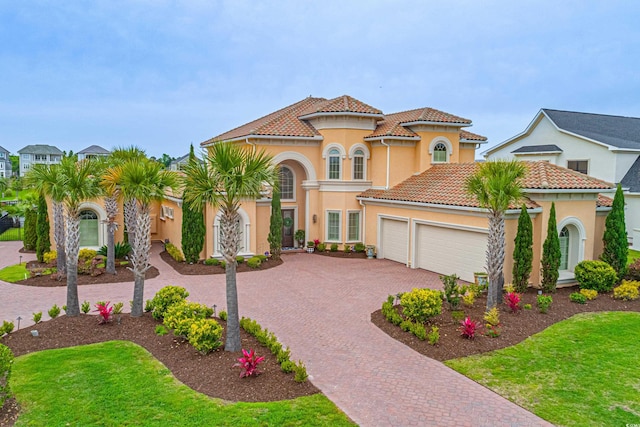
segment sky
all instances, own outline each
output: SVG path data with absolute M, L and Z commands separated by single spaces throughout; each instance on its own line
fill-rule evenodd
M 640 1 L 541 0 L 535 1 L 330 0 L 234 1 L 26 1 L 0 0 L 0 145 L 14 154 L 28 144 L 48 144 L 76 152 L 94 144 L 108 149 L 136 145 L 150 156 L 182 156 L 205 140 L 312 95 L 329 99 L 347 94 L 387 113 L 430 107 L 473 120 L 470 131 L 486 136 L 489 141 L 478 153 L 524 131 L 540 108 L 640 117 Z

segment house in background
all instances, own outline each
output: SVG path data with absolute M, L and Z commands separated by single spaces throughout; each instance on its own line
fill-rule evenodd
M 97 145 L 92 145 L 82 150 L 77 153 L 78 159 L 80 161 L 88 158 L 107 157 L 111 152 Z
M 4 148 L 0 146 L 0 178 L 7 178 L 12 176 L 12 165 L 10 159 L 10 155 L 9 151 Z
M 42 144 L 37 144 L 33 145 L 28 145 L 18 151 L 20 168 L 19 175 L 22 176 L 31 169 L 32 165 L 37 164 L 56 164 L 60 163 L 63 155 L 63 152 L 57 148 L 58 147 Z
M 305 240 L 317 239 L 343 248 L 359 242 L 376 246 L 378 257 L 404 263 L 407 267 L 427 269 L 442 274 L 457 274 L 464 280 L 473 281 L 473 272 L 485 271 L 488 230 L 487 214 L 464 190 L 464 180 L 476 170 L 475 151 L 487 138 L 468 131 L 470 120 L 430 108 L 423 108 L 389 114 L 346 95 L 333 99 L 307 98 L 203 142 L 203 149 L 224 142 L 242 145 L 246 150 L 265 150 L 280 168 L 281 207 L 283 217 L 282 246 L 295 246 L 294 234 L 297 229 L 305 230 Z M 605 216 L 610 209 L 611 199 L 600 194 L 613 192 L 612 184 L 545 162 L 527 162 L 527 176 L 524 183 L 527 197 L 524 201 L 534 221 L 534 261 L 532 283 L 539 284 L 541 257 L 551 203 L 555 201 L 558 221 L 557 231 L 563 243 L 562 282 L 572 282 L 573 268 L 580 260 L 597 258 L 601 251 Z M 271 204 L 270 198 L 265 197 L 255 201 L 246 201 L 241 204 L 239 226 L 242 232 L 241 254 L 246 256 L 267 251 Z M 169 197 L 158 206 L 157 236 L 170 240 L 180 248 L 181 199 Z M 220 257 L 219 213 L 209 206 L 205 212 L 207 234 L 202 257 Z M 513 245 L 520 206 L 514 206 L 507 212 L 505 277 L 510 282 Z
M 640 250 L 640 118 L 616 116 L 545 109 L 541 109 L 523 132 L 484 152 L 484 156 L 489 160 L 501 158 L 516 158 L 522 160 L 542 160 L 615 184 L 620 183 L 625 191 L 626 210 L 625 214 L 628 239 L 634 249 Z

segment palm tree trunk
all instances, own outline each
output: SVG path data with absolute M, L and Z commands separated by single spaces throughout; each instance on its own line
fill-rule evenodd
M 66 275 L 66 264 L 65 241 L 65 227 L 64 223 L 65 219 L 63 205 L 61 202 L 53 201 L 54 233 L 54 240 L 56 245 L 57 261 L 56 259 L 57 267 L 57 272 L 59 277 Z
M 490 212 L 489 219 L 489 232 L 487 252 L 487 269 L 489 276 L 489 286 L 487 300 L 487 310 L 497 306 L 501 299 L 503 285 L 504 281 L 503 270 L 505 254 L 505 237 L 504 218 L 501 212 Z
M 67 304 L 66 314 L 71 317 L 80 315 L 78 292 L 77 285 L 77 272 L 80 234 L 79 233 L 79 219 L 77 209 L 67 211 L 66 244 L 65 245 L 66 252 L 67 286 Z
M 107 215 L 107 255 L 106 272 L 110 274 L 116 274 L 115 265 L 115 248 L 114 235 L 117 228 L 117 223 L 114 221 L 118 211 L 116 196 L 111 196 L 109 197 L 105 197 L 104 202 Z
M 126 230 L 129 241 L 133 248 L 133 243 L 136 238 L 136 220 L 138 216 L 138 204 L 136 198 L 130 198 L 125 200 L 124 207 L 124 214 Z
M 227 311 L 228 316 L 227 321 L 225 347 L 225 351 L 235 352 L 241 350 L 238 299 L 236 275 L 236 257 L 239 251 L 240 231 L 238 226 L 239 222 L 239 215 L 237 210 L 229 210 L 223 209 L 220 222 L 220 238 L 223 243 L 222 248 L 225 261 Z
M 132 270 L 134 274 L 134 292 L 131 316 L 136 317 L 142 316 L 143 312 L 144 290 L 144 283 L 146 271 L 150 268 L 149 261 L 149 254 L 151 246 L 150 237 L 150 207 L 147 204 L 139 209 L 139 214 L 136 220 L 136 228 L 135 239 L 132 246 Z

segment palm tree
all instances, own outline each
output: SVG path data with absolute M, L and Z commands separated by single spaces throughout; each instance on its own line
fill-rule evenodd
M 150 268 L 149 255 L 151 247 L 150 234 L 151 217 L 150 213 L 152 201 L 164 199 L 166 190 L 177 188 L 177 177 L 175 173 L 163 170 L 163 164 L 146 160 L 133 159 L 126 161 L 121 165 L 113 167 L 107 174 L 113 177 L 111 187 L 115 187 L 116 183 L 120 186 L 120 191 L 126 200 L 134 200 L 136 204 L 135 234 L 129 236 L 132 249 L 132 254 L 130 259 L 134 276 L 134 291 L 131 315 L 137 318 L 143 314 L 144 281 L 146 271 Z
M 87 159 L 77 163 L 74 158 L 67 157 L 62 160 L 60 165 L 63 182 L 64 196 L 63 200 L 66 218 L 66 240 L 65 244 L 66 256 L 67 284 L 67 306 L 66 315 L 71 316 L 76 316 L 80 314 L 77 287 L 77 277 L 78 257 L 80 242 L 80 234 L 79 230 L 80 220 L 80 205 L 83 201 L 93 199 L 100 195 L 98 169 L 94 160 Z
M 115 243 L 114 238 L 118 225 L 115 220 L 118 213 L 118 200 L 121 195 L 117 176 L 112 173 L 114 171 L 113 167 L 120 165 L 129 160 L 134 160 L 141 161 L 146 159 L 144 151 L 134 146 L 123 148 L 118 148 L 114 149 L 106 161 L 107 168 L 103 175 L 102 185 L 105 193 L 104 201 L 105 209 L 107 216 L 107 258 L 106 271 L 111 274 L 115 274 Z M 128 199 L 124 201 L 124 213 L 127 235 L 133 241 L 135 238 L 135 226 L 137 211 L 137 203 L 135 199 Z
M 9 188 L 9 184 L 8 179 L 4 177 L 0 177 L 0 194 L 3 198 L 4 196 L 4 192 Z
M 28 186 L 34 188 L 39 193 L 51 198 L 53 211 L 54 233 L 54 241 L 56 246 L 57 258 L 57 270 L 59 277 L 65 276 L 66 270 L 64 207 L 63 203 L 65 196 L 64 180 L 61 167 L 57 165 L 36 164 L 32 168 L 26 175 L 25 180 Z
M 499 160 L 482 163 L 474 174 L 466 180 L 466 189 L 469 194 L 476 197 L 480 206 L 488 210 L 489 224 L 489 231 L 487 253 L 487 270 L 489 277 L 489 286 L 487 302 L 487 310 L 497 306 L 504 282 L 503 272 L 505 253 L 505 232 L 504 215 L 509 206 L 519 201 L 522 196 L 522 186 L 521 181 L 526 171 L 524 164 L 518 161 L 511 161 Z
M 184 192 L 185 202 L 195 209 L 202 209 L 209 203 L 220 210 L 220 245 L 226 265 L 226 294 L 228 314 L 225 347 L 226 351 L 239 351 L 241 347 L 236 280 L 236 260 L 240 247 L 241 232 L 239 228 L 240 217 L 239 212 L 241 200 L 258 198 L 265 183 L 274 186 L 278 183 L 277 169 L 271 164 L 272 158 L 264 152 L 248 151 L 239 146 L 220 142 L 212 147 L 204 162 L 191 162 L 185 167 Z

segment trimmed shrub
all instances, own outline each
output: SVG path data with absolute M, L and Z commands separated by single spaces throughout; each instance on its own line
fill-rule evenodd
M 170 305 L 165 312 L 163 324 L 173 330 L 176 336 L 181 336 L 188 337 L 191 325 L 196 319 L 204 319 L 210 317 L 213 313 L 213 309 L 202 304 L 183 300 Z
M 415 322 L 424 323 L 430 318 L 440 314 L 442 310 L 442 295 L 440 291 L 429 289 L 422 289 L 414 288 L 411 292 L 407 292 L 403 294 L 400 300 L 401 305 L 403 308 L 403 313 L 406 317 Z
M 593 300 L 597 297 L 598 293 L 596 290 L 585 289 L 581 289 L 579 293 L 585 296 L 587 300 Z
M 218 317 L 222 320 L 225 321 L 227 321 L 228 315 L 226 311 L 225 310 L 221 310 L 219 313 Z
M 84 249 L 80 249 L 78 256 L 79 262 L 86 262 L 91 260 L 96 257 L 97 253 L 97 251 L 90 249 L 86 248 L 82 248 Z
M 240 256 L 240 255 L 236 257 L 236 260 L 237 264 L 241 264 L 245 262 L 245 260 L 244 256 Z
M 404 331 L 406 332 L 411 331 L 411 330 L 413 326 L 413 322 L 412 322 L 409 320 L 403 320 L 400 325 L 400 328 Z
M 220 264 L 220 262 L 218 259 L 214 258 L 206 258 L 208 259 L 204 260 L 204 264 L 210 266 L 216 266 Z
M 571 294 L 570 293 L 569 299 L 570 297 L 570 301 L 581 304 L 585 304 L 587 300 L 587 298 L 583 295 L 581 293 L 575 292 Z
M 420 323 L 411 323 L 411 332 L 419 339 L 423 341 L 427 338 L 427 333 L 424 324 Z
M 256 256 L 252 257 L 247 260 L 247 265 L 251 268 L 259 268 L 262 262 L 260 258 Z
M 338 244 L 334 243 L 330 245 L 330 252 L 337 252 L 338 250 Z
M 264 262 L 268 260 L 268 256 L 267 256 L 263 254 L 257 254 L 259 255 L 255 255 L 255 257 L 259 258 L 261 262 Z
M 289 360 L 282 363 L 281 364 L 281 368 L 282 372 L 286 373 L 290 373 L 294 371 L 295 369 L 296 364 L 292 361 Z
M 187 298 L 189 294 L 183 287 L 175 286 L 165 286 L 156 293 L 151 303 L 153 307 L 153 314 L 154 319 L 159 320 L 163 319 L 167 310 L 170 306 Z
M 49 251 L 44 253 L 43 257 L 43 261 L 48 264 L 52 264 L 56 263 L 57 259 L 57 251 L 53 250 L 54 251 Z
M 547 313 L 553 301 L 552 297 L 549 295 L 538 295 L 537 298 L 537 305 L 540 313 Z
M 358 253 L 365 252 L 367 246 L 362 243 L 359 242 L 355 244 L 354 247 L 355 252 L 360 252 Z
M 618 286 L 614 288 L 613 293 L 614 298 L 617 299 L 628 300 L 626 301 L 638 299 L 639 295 L 638 287 L 640 286 L 640 282 L 636 281 L 631 281 L 623 280 L 623 282 Z
M 302 361 L 303 360 L 299 360 L 294 369 L 294 380 L 299 383 L 302 383 L 306 381 L 308 377 L 307 370 L 306 372 L 306 367 Z
M 89 313 L 90 309 L 91 309 L 90 304 L 89 302 L 85 300 L 81 305 L 81 309 L 82 313 L 86 314 Z
M 439 329 L 437 326 L 432 326 L 431 331 L 428 333 L 427 338 L 430 345 L 434 345 L 438 344 L 440 338 Z
M 640 258 L 637 258 L 628 268 L 626 277 L 631 280 L 640 280 Z
M 144 311 L 146 312 L 150 312 L 153 311 L 154 306 L 153 305 L 153 300 L 151 299 L 147 299 L 145 303 Z
M 14 356 L 10 348 L 0 343 L 0 407 L 1 409 L 5 402 L 11 395 L 9 381 L 11 376 L 11 372 L 14 359 Z
M 4 335 L 5 334 L 9 334 L 13 331 L 15 326 L 13 322 L 10 322 L 5 320 L 0 328 L 0 337 Z
M 226 269 L 226 261 L 222 260 L 221 260 L 219 264 L 221 268 L 222 267 L 224 269 Z
M 603 261 L 593 261 L 587 260 L 578 263 L 574 269 L 575 277 L 579 284 L 581 289 L 591 289 L 600 292 L 607 292 L 611 290 L 617 281 L 617 276 L 615 271 L 610 265 Z
M 185 259 L 181 251 L 176 246 L 171 243 L 166 243 L 165 245 L 165 249 L 168 253 L 175 261 L 179 262 L 183 262 L 186 260 Z
M 324 243 L 319 243 L 317 246 L 317 250 L 321 252 L 324 252 L 326 249 L 326 244 Z
M 218 348 L 222 345 L 221 338 L 223 333 L 223 329 L 214 319 L 208 318 L 201 318 L 192 321 L 188 332 L 189 342 L 195 349 L 204 354 L 208 353 Z
M 51 309 L 48 310 L 48 313 L 51 318 L 54 319 L 59 315 L 61 311 L 57 304 L 54 304 Z
M 32 313 L 32 318 L 35 324 L 39 324 L 37 323 L 41 322 L 42 316 L 42 311 L 38 311 L 40 312 Z
M 343 251 L 346 253 L 352 252 L 351 251 L 351 246 L 349 245 L 344 245 L 344 247 Z

